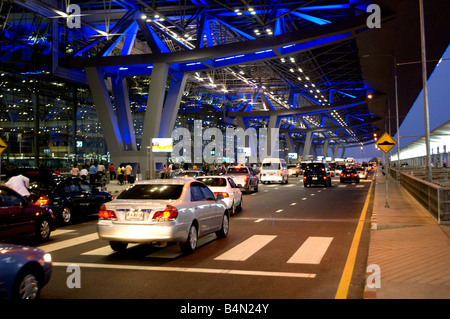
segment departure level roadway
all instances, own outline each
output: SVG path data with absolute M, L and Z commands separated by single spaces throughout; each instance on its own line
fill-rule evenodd
M 261 184 L 257 193 L 244 195 L 243 211 L 232 217 L 230 223 L 230 232 L 227 238 L 218 240 L 214 234 L 201 239 L 197 250 L 192 255 L 182 255 L 178 245 L 169 245 L 165 247 L 155 247 L 151 245 L 137 245 L 129 247 L 125 253 L 113 252 L 106 241 L 98 239 L 96 232 L 96 220 L 90 220 L 79 224 L 58 228 L 53 234 L 49 242 L 39 247 L 51 253 L 54 267 L 51 282 L 42 290 L 41 299 L 89 299 L 93 298 L 140 299 L 152 298 L 161 299 L 190 299 L 271 298 L 282 299 L 335 298 L 336 294 L 350 250 L 360 216 L 370 188 L 372 177 L 370 173 L 368 180 L 357 184 L 340 184 L 338 178 L 333 178 L 333 187 L 314 186 L 304 189 L 301 177 L 289 179 L 289 184 Z M 367 255 L 370 211 L 366 215 L 347 298 L 362 298 L 364 286 Z M 72 272 L 67 272 L 67 266 L 73 264 L 80 266 L 80 288 L 68 288 L 67 281 Z M 68 281 L 75 282 L 72 276 Z

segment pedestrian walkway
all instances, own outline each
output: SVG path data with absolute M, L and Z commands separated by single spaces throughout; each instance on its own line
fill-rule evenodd
M 379 269 L 381 277 L 379 282 L 380 286 L 375 288 L 366 286 L 364 299 L 450 299 L 450 225 L 439 225 L 433 217 L 405 190 L 393 179 L 389 177 L 388 190 L 388 209 L 386 205 L 385 177 L 378 169 L 377 171 L 371 227 L 369 252 L 367 266 L 374 265 L 379 266 L 371 269 Z M 377 283 L 374 271 L 370 271 L 366 276 L 369 280 L 369 285 Z

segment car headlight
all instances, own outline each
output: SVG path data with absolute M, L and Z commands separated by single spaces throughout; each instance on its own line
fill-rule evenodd
M 44 262 L 49 263 L 53 262 L 52 261 L 52 258 L 50 253 L 45 253 L 43 257 Z

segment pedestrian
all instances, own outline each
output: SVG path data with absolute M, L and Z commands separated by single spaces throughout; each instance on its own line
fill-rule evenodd
M 97 162 L 95 162 L 90 166 L 89 170 L 90 182 L 91 185 L 95 187 L 98 171 L 97 166 L 98 166 Z
M 80 177 L 85 181 L 86 181 L 88 173 L 87 166 L 88 165 L 83 165 L 83 167 L 80 172 Z
M 118 176 L 118 183 L 121 185 L 123 185 L 124 177 L 124 169 L 122 164 L 120 164 L 120 165 L 117 172 Z
M 130 177 L 132 173 L 132 168 L 130 164 L 131 163 L 128 163 L 125 168 L 125 177 L 127 182 L 131 182 L 128 180 L 131 179 Z
M 78 176 L 80 172 L 80 171 L 77 166 L 79 166 L 75 163 L 73 166 L 73 167 L 71 171 L 72 178 L 73 177 L 78 177 Z
M 22 196 L 26 197 L 30 196 L 30 192 L 28 191 L 29 185 L 29 178 L 26 177 L 20 174 L 9 178 L 9 180 L 4 184 L 8 187 L 12 189 L 18 193 Z
M 113 163 L 110 163 L 108 170 L 109 169 L 110 176 L 110 180 L 114 180 L 116 177 L 115 167 L 114 167 Z

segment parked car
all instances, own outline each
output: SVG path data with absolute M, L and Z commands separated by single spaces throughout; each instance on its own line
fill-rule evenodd
M 289 176 L 294 176 L 298 177 L 298 176 L 300 173 L 300 167 L 299 169 L 298 165 L 294 164 L 288 164 L 287 166 L 288 168 Z
M 261 181 L 263 184 L 267 182 L 271 182 L 288 183 L 289 173 L 285 159 L 275 158 L 265 158 L 262 163 L 261 169 L 260 174 L 261 172 Z
M 232 178 L 237 186 L 239 183 L 241 186 L 241 190 L 243 190 L 247 193 L 250 193 L 252 191 L 257 192 L 258 190 L 259 178 L 250 167 L 245 166 L 241 166 L 230 166 L 227 168 L 226 175 Z
M 359 183 L 360 182 L 360 178 L 358 174 L 356 169 L 351 167 L 350 167 L 343 169 L 340 175 L 340 183 L 343 183 L 347 181 Z
M 51 255 L 42 250 L 35 248 L 5 243 L 0 243 L 0 299 L 35 299 L 39 297 L 41 290 L 48 282 L 51 276 L 52 264 Z
M 223 196 L 219 194 L 216 198 L 212 191 L 204 184 L 194 179 L 164 179 L 160 180 L 140 181 L 124 191 L 115 199 L 102 205 L 99 214 L 99 220 L 97 226 L 98 234 L 101 239 L 108 240 L 112 249 L 116 251 L 124 251 L 129 243 L 178 242 L 184 253 L 191 253 L 196 249 L 198 238 L 214 232 L 220 238 L 226 237 L 229 230 L 229 214 L 226 204 L 222 201 Z
M 331 173 L 327 164 L 325 163 L 308 163 L 304 172 L 303 181 L 305 188 L 314 184 L 322 184 L 325 186 L 331 186 Z
M 364 179 L 367 180 L 368 175 L 368 171 L 366 167 L 357 167 L 356 169 L 358 173 L 360 179 Z
M 241 185 L 236 185 L 232 178 L 227 176 L 206 176 L 202 177 L 197 177 L 196 179 L 202 182 L 210 188 L 210 189 L 216 196 L 220 194 L 225 198 L 223 200 L 227 206 L 230 215 L 235 215 L 236 211 L 241 211 L 243 202 L 242 197 L 242 193 L 240 189 L 239 189 Z
M 88 214 L 97 214 L 101 205 L 104 203 L 112 200 L 112 196 L 108 192 L 100 191 L 89 183 L 78 177 L 66 177 L 61 179 L 59 183 L 53 188 L 48 190 L 40 188 L 33 183 L 30 183 L 30 189 L 38 194 L 39 197 L 35 204 L 52 210 L 56 217 L 64 224 L 68 224 L 78 217 L 87 215 Z
M 0 240 L 5 240 L 26 237 L 33 236 L 39 241 L 45 241 L 49 239 L 51 231 L 55 230 L 55 218 L 51 210 L 45 208 L 30 204 L 27 199 L 23 197 L 13 190 L 5 186 L 0 186 Z

